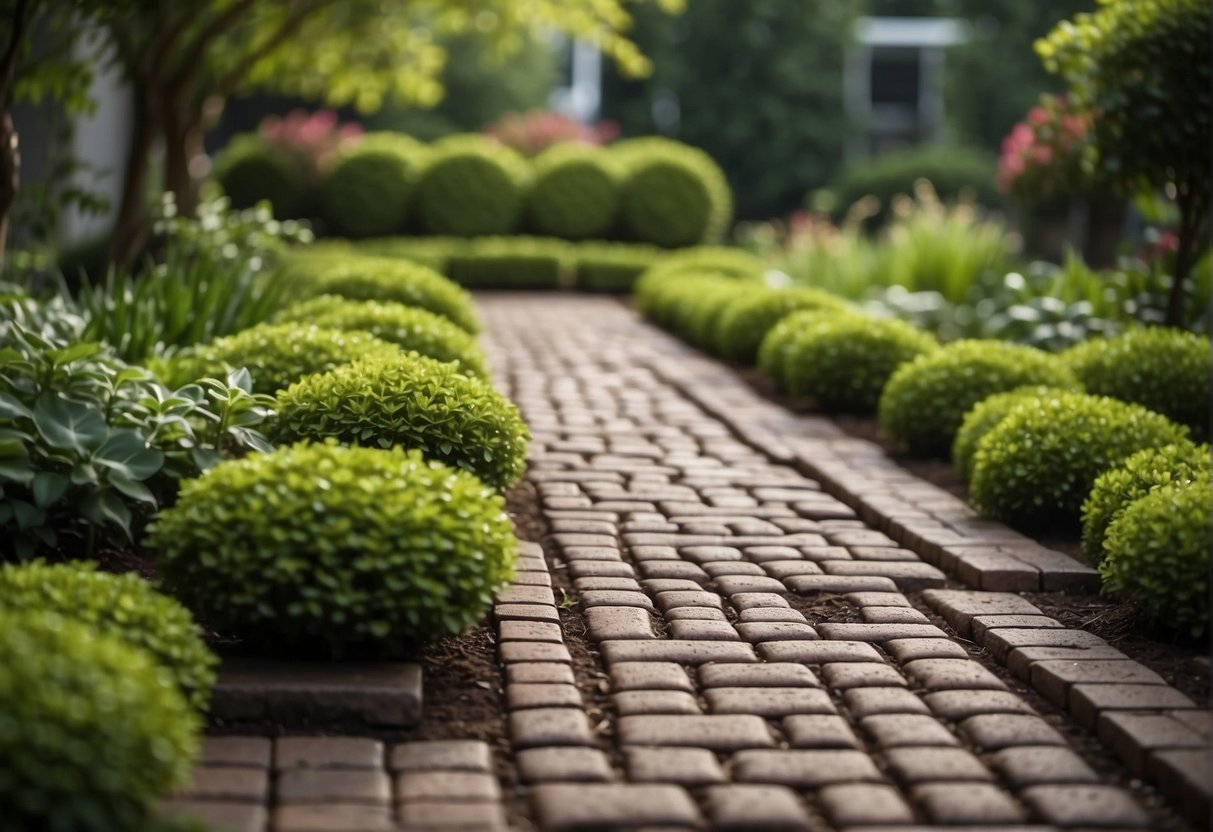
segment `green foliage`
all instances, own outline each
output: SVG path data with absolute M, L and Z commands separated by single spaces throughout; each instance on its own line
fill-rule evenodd
M 201 632 L 188 611 L 176 601 L 154 590 L 149 583 L 134 573 L 118 575 L 97 571 L 94 563 L 77 561 L 65 564 L 52 564 L 36 561 L 31 563 L 0 566 L 0 605 L 9 611 L 48 611 L 78 622 L 101 634 L 114 637 L 149 654 L 162 667 L 169 671 L 185 699 L 202 714 L 207 710 L 218 661 L 204 643 Z
M 482 350 L 471 335 L 447 319 L 423 309 L 393 302 L 355 301 L 332 295 L 322 295 L 291 306 L 278 316 L 278 321 L 299 324 L 310 324 L 320 328 L 365 332 L 408 351 L 414 351 L 437 360 L 458 362 L 462 371 L 480 377 L 487 377 L 487 364 Z
M 743 250 L 719 246 L 698 246 L 667 254 L 662 257 L 640 276 L 635 285 L 633 301 L 641 314 L 649 314 L 651 302 L 659 297 L 665 285 L 674 278 L 683 275 L 708 274 L 747 279 L 761 278 L 766 268 L 762 260 Z
M 624 171 L 620 200 L 621 218 L 625 231 L 631 238 L 668 248 L 675 248 L 719 241 L 728 228 L 732 217 L 732 196 L 723 174 L 715 162 L 704 152 L 688 145 L 657 137 L 624 141 L 612 146 L 609 151 Z
M 811 325 L 793 337 L 787 352 L 785 376 L 789 392 L 813 398 L 822 409 L 828 412 L 873 413 L 889 378 L 902 364 L 939 349 L 934 337 L 904 322 L 855 314 L 833 315 L 829 307 L 818 307 L 823 311 Z
M 251 375 L 253 392 L 271 394 L 310 374 L 323 373 L 336 367 L 366 357 L 377 356 L 396 361 L 403 354 L 399 348 L 366 332 L 327 328 L 301 323 L 261 324 L 260 325 L 181 353 L 169 364 L 168 371 L 176 383 L 187 383 L 194 380 L 243 368 Z
M 672 299 L 669 306 L 669 328 L 695 346 L 714 353 L 718 351 L 718 331 L 721 319 L 736 305 L 756 293 L 763 293 L 767 287 L 713 274 L 706 279 L 696 276 L 689 276 L 670 282 L 668 293 Z
M 1212 361 L 1210 354 L 1210 342 L 1207 336 L 1165 328 L 1138 328 L 1111 339 L 1087 341 L 1066 351 L 1062 356 L 1089 392 L 1140 404 L 1189 427 L 1196 438 L 1205 440 L 1209 435 Z
M 1209 601 L 1210 550 L 1213 546 L 1210 531 L 1210 508 L 1213 498 L 1209 477 L 1205 475 L 1191 483 L 1162 486 L 1130 504 L 1108 528 L 1105 546 L 1106 557 L 1100 566 L 1104 593 L 1115 597 L 1135 601 L 1161 629 L 1201 639 L 1209 634 Z
M 976 403 L 966 414 L 952 444 L 951 459 L 956 470 L 966 482 L 970 481 L 973 471 L 974 456 L 981 440 L 1008 415 L 1026 400 L 1059 395 L 1073 391 L 1062 388 L 1043 386 L 1025 386 L 1002 393 L 993 394 Z
M 235 209 L 240 210 L 253 208 L 264 199 L 272 205 L 273 215 L 279 219 L 295 218 L 305 216 L 308 209 L 309 185 L 305 170 L 287 154 L 271 146 L 254 134 L 244 134 L 234 138 L 216 156 L 211 174 Z
M 611 152 L 595 146 L 571 142 L 554 145 L 536 157 L 533 162 L 534 178 L 528 201 L 529 224 L 537 233 L 572 240 L 606 238 L 614 227 L 619 205 L 620 172 L 613 163 Z
M 801 332 L 813 326 L 827 316 L 826 311 L 821 309 L 805 309 L 790 314 L 780 319 L 765 335 L 756 356 L 756 364 L 759 370 L 776 382 L 777 386 L 783 390 L 787 390 L 787 361 L 793 344 Z
M 1118 518 L 1126 507 L 1159 487 L 1175 485 L 1183 486 L 1199 478 L 1209 479 L 1210 473 L 1210 450 L 1208 445 L 1196 447 L 1188 441 L 1156 448 L 1150 448 L 1131 455 L 1118 466 L 1100 474 L 1082 507 L 1082 534 L 1083 550 L 1088 562 L 1097 565 L 1103 561 L 1105 539 L 1109 525 Z
M 1185 441 L 1188 430 L 1143 407 L 1109 398 L 1070 392 L 1049 397 L 1025 399 L 977 444 L 970 490 L 972 504 L 984 512 L 1018 526 L 1033 528 L 1077 525 L 1082 504 L 1098 476 L 1138 451 Z
M 278 394 L 279 414 L 276 437 L 283 442 L 334 437 L 346 443 L 385 448 L 394 445 L 421 450 L 425 457 L 468 470 L 498 489 L 512 486 L 522 475 L 529 433 L 513 403 L 482 380 L 463 375 L 455 365 L 412 354 L 368 358 L 321 375 L 306 377 Z
M 163 668 L 158 667 L 148 653 L 72 620 L 44 611 L 0 609 L 0 715 L 0 759 L 4 760 L 4 777 L 0 779 L 0 803 L 6 830 L 78 830 L 82 832 L 140 829 L 153 800 L 186 781 L 198 748 L 200 721 Z
M 159 515 L 148 541 L 159 552 L 165 583 L 190 607 L 207 612 L 221 627 L 278 650 L 305 651 L 319 642 L 336 656 L 367 649 L 394 655 L 442 635 L 460 632 L 478 622 L 488 609 L 495 593 L 512 577 L 517 544 L 501 497 L 473 476 L 423 459 L 419 452 L 302 444 L 226 463 L 185 484 L 177 504 Z
M 912 453 L 922 455 L 947 455 L 966 414 L 974 405 L 993 394 L 1032 384 L 1081 389 L 1073 374 L 1057 357 L 1030 347 L 998 342 L 965 340 L 952 343 L 940 350 L 920 357 L 900 367 L 887 382 L 878 406 L 880 425 L 889 436 L 907 445 Z
M 805 309 L 823 309 L 842 310 L 848 307 L 845 301 L 824 291 L 809 289 L 773 290 L 750 292 L 721 313 L 715 324 L 714 341 L 717 353 L 730 360 L 747 365 L 755 363 L 759 346 L 771 327 L 793 312 Z
M 380 236 L 403 232 L 408 224 L 413 208 L 413 190 L 428 157 L 427 147 L 405 135 L 386 133 L 370 133 L 342 148 L 325 176 L 321 204 L 323 219 L 340 235 L 355 238 Z
M 574 285 L 581 291 L 624 293 L 631 291 L 643 273 L 661 259 L 663 255 L 660 249 L 642 244 L 610 243 L 584 243 L 576 247 Z
M 481 237 L 470 240 L 462 240 L 446 257 L 444 274 L 462 286 L 482 288 L 542 289 L 555 288 L 561 284 L 564 275 L 571 267 L 573 247 L 562 240 L 518 236 L 520 237 Z
M 530 172 L 525 160 L 514 151 L 481 136 L 459 135 L 446 138 L 432 145 L 429 164 L 421 175 L 416 188 L 416 196 L 422 227 L 430 234 L 465 236 L 508 234 L 516 230 L 521 221 L 529 186 Z

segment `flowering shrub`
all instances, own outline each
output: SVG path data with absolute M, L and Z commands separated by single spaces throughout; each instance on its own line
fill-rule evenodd
M 1029 199 L 1078 190 L 1086 179 L 1082 160 L 1093 150 L 1090 139 L 1093 118 L 1090 113 L 1079 111 L 1063 95 L 1041 97 L 1041 102 L 1030 110 L 1024 120 L 1016 124 L 1002 144 L 997 181 L 1000 189 L 1022 199 Z
M 311 113 L 297 108 L 281 118 L 272 114 L 263 119 L 258 128 L 258 134 L 265 144 L 289 154 L 308 174 L 313 181 L 318 181 L 331 158 L 341 144 L 362 134 L 362 127 L 356 123 L 339 124 L 337 113 L 329 109 Z
M 483 132 L 491 137 L 525 155 L 532 156 L 555 144 L 563 142 L 579 142 L 594 145 L 605 145 L 619 135 L 619 125 L 610 121 L 600 122 L 596 125 L 586 125 L 561 114 L 542 111 L 530 111 L 525 113 L 508 113 L 499 120 L 485 127 Z

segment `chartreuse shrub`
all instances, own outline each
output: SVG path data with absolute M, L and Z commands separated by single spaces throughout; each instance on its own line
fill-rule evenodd
M 528 223 L 535 233 L 571 240 L 607 238 L 615 225 L 618 211 L 621 170 L 610 152 L 597 146 L 567 142 L 553 145 L 533 159 L 533 181 L 527 204 Z
M 703 151 L 666 138 L 651 137 L 616 143 L 609 151 L 622 165 L 624 176 L 621 192 L 620 213 L 624 230 L 631 238 L 669 248 L 674 248 L 718 241 L 726 231 L 732 216 L 732 196 L 727 182 L 719 166 Z
M 0 827 L 9 830 L 67 830 L 87 832 L 142 829 L 152 801 L 185 782 L 197 753 L 200 721 L 168 674 L 147 652 L 79 622 L 47 611 L 0 608 L 0 788 Z
M 464 249 L 469 242 L 466 238 L 441 236 L 404 237 L 393 236 L 359 241 L 354 248 L 357 253 L 391 259 L 404 259 L 429 268 L 441 274 L 445 274 L 447 261 L 451 255 Z
M 848 304 L 836 296 L 817 289 L 805 288 L 801 289 L 771 289 L 763 291 L 751 291 L 722 311 L 716 321 L 713 340 L 717 354 L 730 360 L 749 365 L 755 362 L 760 344 L 771 327 L 788 314 L 803 309 L 820 309 L 841 310 L 847 308 Z
M 1205 475 L 1187 483 L 1175 483 L 1157 488 L 1128 505 L 1108 526 L 1104 545 L 1105 557 L 1099 567 L 1105 594 L 1137 602 L 1145 613 L 1161 628 L 1204 639 L 1209 633 L 1209 588 L 1211 536 L 1210 531 L 1210 509 L 1213 499 L 1209 476 Z
M 332 437 L 346 443 L 380 447 L 399 445 L 420 450 L 428 457 L 472 472 L 497 489 L 514 485 L 524 469 L 527 440 L 531 437 L 514 404 L 482 380 L 461 374 L 454 365 L 413 354 L 370 358 L 321 374 L 304 378 L 278 394 L 279 411 L 276 436 L 281 442 Z
M 171 361 L 168 371 L 177 383 L 187 383 L 197 379 L 223 374 L 242 367 L 248 370 L 252 378 L 254 392 L 270 394 L 307 375 L 323 372 L 364 357 L 376 356 L 391 360 L 401 360 L 403 354 L 397 346 L 365 332 L 322 327 L 300 323 L 262 324 L 183 353 Z
M 484 288 L 547 289 L 559 287 L 565 273 L 571 270 L 573 247 L 568 242 L 552 239 L 519 236 L 515 237 L 482 237 L 466 241 L 447 255 L 445 265 L 445 275 L 462 286 Z
M 146 651 L 159 665 L 168 670 L 188 702 L 201 713 L 208 707 L 217 661 L 203 642 L 201 632 L 188 611 L 175 600 L 156 591 L 147 581 L 132 573 L 119 575 L 98 571 L 92 562 L 75 562 L 51 565 L 41 561 L 0 566 L 0 605 L 9 610 L 50 611 L 86 625 L 94 630 Z
M 481 136 L 459 135 L 446 138 L 431 145 L 429 163 L 417 183 L 416 198 L 422 226 L 430 234 L 463 236 L 504 235 L 516 231 L 522 218 L 529 186 L 530 172 L 526 161 L 513 150 Z
M 333 231 L 341 235 L 356 238 L 379 236 L 403 232 L 409 221 L 414 187 L 428 156 L 428 150 L 425 145 L 403 134 L 391 133 L 370 133 L 342 148 L 326 174 L 321 196 L 322 215 Z
M 297 161 L 252 133 L 235 137 L 216 157 L 212 175 L 230 201 L 232 208 L 240 210 L 251 208 L 263 199 L 271 202 L 275 218 L 285 219 L 303 216 L 306 212 L 310 186 L 304 168 Z
M 746 279 L 760 279 L 766 270 L 765 264 L 756 256 L 744 250 L 717 246 L 699 246 L 667 254 L 643 273 L 634 286 L 634 303 L 641 314 L 649 314 L 650 297 L 673 278 L 697 274 L 707 274 Z
M 878 407 L 880 425 L 891 437 L 906 444 L 912 452 L 922 455 L 942 455 L 948 452 L 965 414 L 978 402 L 993 394 L 1032 384 L 1081 389 L 1072 372 L 1056 356 L 1031 347 L 995 341 L 961 340 L 903 365 L 891 377 L 882 394 Z
M 844 313 L 819 309 L 804 309 L 789 314 L 778 321 L 763 338 L 756 356 L 756 364 L 759 370 L 773 379 L 779 389 L 787 390 L 786 361 L 796 337 L 804 330 L 828 316 L 836 316 Z
M 1140 450 L 1182 442 L 1187 439 L 1187 429 L 1146 408 L 1109 398 L 1079 393 L 1066 393 L 1048 397 L 1026 399 L 978 442 L 970 488 L 972 505 L 988 514 L 1018 526 L 1036 528 L 1058 525 L 1077 525 L 1081 507 L 1098 476 Z
M 672 310 L 671 328 L 692 344 L 702 349 L 715 352 L 717 328 L 720 320 L 732 307 L 754 293 L 764 291 L 764 286 L 730 278 L 717 276 L 712 285 L 704 285 L 693 279 L 685 280 L 686 287 L 680 290 L 676 289 L 676 300 Z
M 1074 391 L 1061 388 L 1042 386 L 1026 386 L 1003 393 L 994 394 L 980 401 L 967 412 L 952 444 L 951 457 L 954 467 L 967 483 L 972 475 L 973 460 L 979 441 L 1020 404 L 1027 399 L 1046 397 Z
M 495 593 L 512 577 L 518 547 L 500 495 L 470 474 L 423 458 L 419 451 L 304 443 L 228 462 L 183 485 L 178 502 L 158 516 L 147 542 L 158 551 L 163 580 L 192 609 L 205 610 L 217 626 L 278 649 L 305 650 L 322 643 L 335 656 L 365 651 L 394 655 L 442 635 L 460 632 L 481 620 Z
M 598 243 L 586 242 L 576 246 L 574 284 L 580 290 L 598 292 L 628 292 L 633 290 L 641 275 L 665 256 L 663 251 L 650 245 L 618 243 Z
M 1213 370 L 1209 338 L 1205 335 L 1164 328 L 1138 328 L 1113 338 L 1086 341 L 1064 352 L 1062 356 L 1089 392 L 1140 404 L 1189 427 L 1197 438 L 1209 437 L 1211 374 Z
M 424 309 L 393 302 L 357 301 L 331 295 L 323 295 L 294 304 L 278 316 L 279 321 L 300 324 L 308 324 L 327 329 L 365 332 L 408 351 L 413 351 L 441 361 L 458 361 L 462 371 L 481 377 L 488 376 L 485 356 L 473 336 L 447 319 Z
M 885 384 L 898 367 L 920 356 L 940 349 L 933 336 L 903 321 L 877 318 L 853 313 L 834 314 L 828 307 L 818 307 L 822 310 L 813 323 L 792 338 L 785 361 L 785 375 L 788 392 L 813 398 L 822 409 L 831 412 L 873 413 Z
M 1142 450 L 1128 457 L 1118 466 L 1099 475 L 1082 507 L 1082 540 L 1084 554 L 1089 562 L 1096 565 L 1104 559 L 1104 543 L 1108 526 L 1132 503 L 1158 488 L 1173 485 L 1185 485 L 1199 478 L 1209 479 L 1210 473 L 1210 450 L 1208 445 L 1197 446 L 1188 441 L 1161 447 Z

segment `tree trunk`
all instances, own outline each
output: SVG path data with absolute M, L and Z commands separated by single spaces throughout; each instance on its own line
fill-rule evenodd
M 150 223 L 144 202 L 150 171 L 152 153 L 157 135 L 162 131 L 143 91 L 136 86 L 134 127 L 124 172 L 122 195 L 108 257 L 110 265 L 129 266 L 144 248 L 150 229 Z
M 1128 205 L 1124 199 L 1107 190 L 1102 189 L 1088 195 L 1086 199 L 1087 214 L 1083 250 L 1084 260 L 1091 269 L 1103 269 L 1115 266 L 1117 250 L 1123 235 L 1123 229 Z
M 165 129 L 165 189 L 174 193 L 178 211 L 181 216 L 193 216 L 197 207 L 199 187 L 198 177 L 199 161 L 203 154 L 203 132 L 198 118 L 193 113 L 183 113 L 175 109 L 166 110 Z
M 0 122 L 0 267 L 4 265 L 11 212 L 18 191 L 20 180 L 20 158 L 18 136 L 10 113 L 5 111 Z

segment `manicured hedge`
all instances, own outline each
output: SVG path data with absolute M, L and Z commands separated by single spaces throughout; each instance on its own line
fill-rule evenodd
M 583 243 L 576 248 L 574 283 L 577 289 L 593 292 L 626 293 L 632 291 L 641 275 L 661 259 L 664 253 L 658 248 L 643 244 L 609 243 Z
M 345 237 L 358 238 L 388 235 L 405 231 L 413 214 L 414 190 L 418 178 L 426 163 L 429 153 L 425 145 L 404 135 L 391 133 L 369 133 L 344 147 L 326 174 L 321 196 L 322 216 L 332 231 Z
M 287 219 L 305 216 L 310 207 L 308 204 L 311 186 L 301 165 L 266 143 L 256 135 L 241 135 L 232 140 L 215 158 L 212 175 L 235 209 L 248 209 L 263 199 L 271 202 L 275 218 Z
M 953 464 L 966 483 L 971 479 L 973 462 L 979 441 L 1026 399 L 1043 398 L 1074 391 L 1044 386 L 1026 386 L 1003 393 L 994 394 L 980 401 L 967 412 L 953 442 L 951 454 Z
M 732 198 L 727 182 L 719 166 L 703 151 L 665 138 L 649 137 L 619 142 L 609 150 L 625 170 L 621 196 L 621 219 L 625 233 L 636 240 L 670 248 L 717 242 L 727 229 L 732 217 Z
M 620 199 L 621 170 L 609 151 L 596 146 L 577 143 L 561 143 L 552 146 L 538 155 L 533 161 L 534 178 L 527 205 L 528 225 L 535 233 L 570 240 L 603 239 L 608 238 L 617 221 Z
M 482 237 L 466 241 L 447 255 L 444 274 L 461 285 L 474 288 L 511 289 L 557 289 L 564 281 L 564 277 L 571 269 L 573 250 L 570 244 L 557 239 L 524 237 Z
M 417 184 L 416 196 L 422 229 L 429 234 L 464 236 L 501 235 L 516 231 L 520 225 L 530 185 L 530 171 L 523 157 L 507 147 L 486 140 L 479 136 L 451 136 L 433 144 L 429 161 Z
M 849 304 L 836 296 L 818 289 L 802 288 L 798 289 L 774 289 L 750 292 L 728 306 L 718 317 L 713 335 L 716 353 L 724 358 L 747 365 L 755 363 L 760 345 L 767 332 L 780 320 L 793 312 L 805 309 L 819 309 L 843 311 L 849 308 Z

